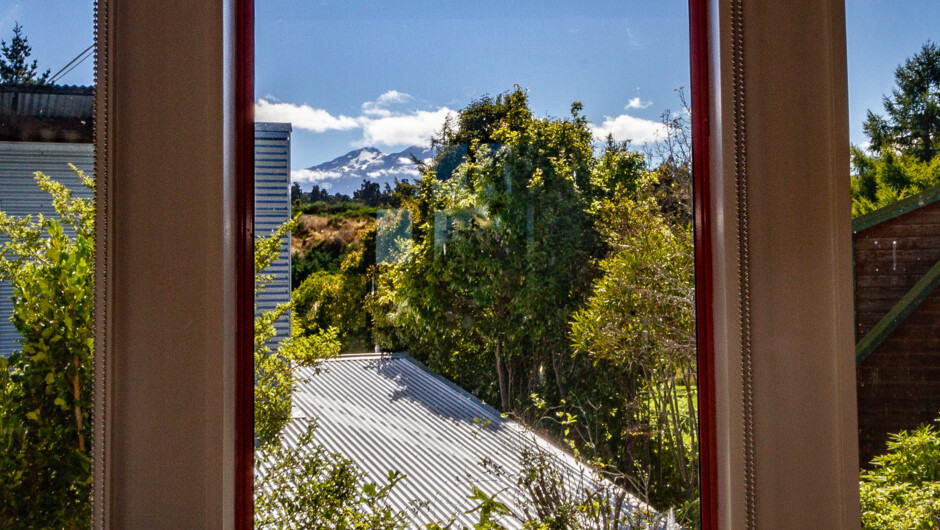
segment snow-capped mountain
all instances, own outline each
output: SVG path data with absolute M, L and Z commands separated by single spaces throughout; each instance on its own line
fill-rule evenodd
M 400 180 L 409 179 L 412 183 L 420 176 L 412 155 L 423 162 L 434 155 L 434 149 L 413 146 L 396 153 L 386 154 L 375 148 L 369 147 L 354 150 L 333 160 L 302 170 L 292 172 L 292 180 L 300 184 L 302 191 L 310 191 L 315 184 L 332 193 L 339 193 L 351 196 L 354 191 L 359 189 L 363 180 L 379 183 L 384 189 L 385 182 L 392 186 L 396 177 Z

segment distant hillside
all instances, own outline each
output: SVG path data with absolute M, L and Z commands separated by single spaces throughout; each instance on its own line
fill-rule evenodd
M 424 148 L 413 146 L 399 152 L 386 154 L 375 148 L 369 147 L 354 150 L 333 160 L 306 169 L 294 174 L 294 182 L 299 183 L 303 191 L 309 192 L 315 184 L 333 194 L 339 193 L 351 196 L 354 191 L 359 189 L 363 180 L 379 183 L 383 188 L 386 183 L 393 187 L 395 178 L 402 180 L 407 179 L 413 182 L 418 178 L 419 173 L 412 156 L 423 162 L 434 155 L 434 148 Z
M 371 218 L 355 218 L 331 217 L 316 215 L 300 215 L 297 228 L 292 232 L 291 253 L 295 255 L 301 255 L 312 249 L 329 249 L 339 255 L 345 254 L 349 246 L 358 246 L 362 231 L 375 223 Z
M 300 215 L 297 227 L 292 233 L 291 242 L 291 289 L 296 289 L 304 279 L 314 272 L 338 273 L 343 259 L 352 251 L 360 247 L 364 231 L 374 226 L 374 219 L 368 216 L 320 215 L 305 215 Z

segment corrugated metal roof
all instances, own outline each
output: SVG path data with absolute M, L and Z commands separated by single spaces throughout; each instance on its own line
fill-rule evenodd
M 93 139 L 94 87 L 74 86 L 44 86 L 0 85 L 0 141 L 24 141 L 90 143 Z
M 310 420 L 317 418 L 319 426 L 315 439 L 330 451 L 340 453 L 353 460 L 373 480 L 381 483 L 391 469 L 407 475 L 392 491 L 390 501 L 396 509 L 407 510 L 412 500 L 431 501 L 426 511 L 421 511 L 412 522 L 414 527 L 422 528 L 425 523 L 447 519 L 454 514 L 459 514 L 458 525 L 473 525 L 479 514 L 465 514 L 476 506 L 468 497 L 472 484 L 490 495 L 500 492 L 497 498 L 517 513 L 521 513 L 514 500 L 522 494 L 514 481 L 521 467 L 519 459 L 522 450 L 539 448 L 550 454 L 574 485 L 582 477 L 587 477 L 591 484 L 601 484 L 601 480 L 567 454 L 534 435 L 520 424 L 505 418 L 497 411 L 405 354 L 343 355 L 325 363 L 325 371 L 317 374 L 307 368 L 300 371 L 305 380 L 293 397 L 293 420 L 285 430 L 284 442 L 295 447 Z M 502 477 L 488 473 L 480 463 L 486 457 L 510 473 Z M 637 499 L 630 497 L 631 506 L 649 508 Z M 509 528 L 519 528 L 512 520 L 503 521 Z
M 6 86 L 0 87 L 0 116 L 25 116 L 47 118 L 67 118 L 92 119 L 94 110 L 94 87 L 78 86 L 53 86 Z

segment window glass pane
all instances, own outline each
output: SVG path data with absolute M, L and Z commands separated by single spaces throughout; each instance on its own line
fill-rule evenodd
M 90 526 L 92 369 L 94 280 L 93 127 L 93 2 L 25 2 L 0 7 L 0 246 L 0 500 L 0 527 L 79 528 Z
M 258 283 L 256 333 L 256 524 L 261 528 L 289 520 L 298 525 L 352 525 L 355 519 L 379 527 L 467 526 L 488 522 L 505 529 L 550 522 L 572 528 L 698 526 L 698 435 L 691 195 L 688 14 L 683 1 L 636 7 L 615 3 L 478 2 L 322 3 L 257 1 L 256 6 L 256 220 Z
M 847 1 L 847 14 L 852 172 L 851 182 L 855 270 L 857 391 L 863 523 L 866 527 L 908 528 L 936 526 L 940 509 L 937 486 L 940 482 L 940 436 L 937 423 L 940 409 L 940 292 L 940 183 L 940 52 L 936 22 L 940 14 L 940 7 L 930 1 L 888 6 L 875 2 Z

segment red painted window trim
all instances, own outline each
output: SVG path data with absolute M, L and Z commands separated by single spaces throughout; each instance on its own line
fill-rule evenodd
M 709 65 L 708 0 L 689 0 L 692 126 L 693 190 L 694 199 L 695 259 L 698 387 L 699 413 L 700 493 L 702 530 L 718 529 L 718 503 L 715 404 L 714 350 L 712 307 L 713 290 L 710 194 L 709 124 L 710 115 L 709 108 L 710 92 Z
M 235 92 L 236 106 L 236 198 L 238 242 L 236 263 L 237 303 L 236 419 L 235 527 L 240 530 L 253 528 L 254 423 L 253 418 L 254 384 L 253 348 L 254 303 L 253 214 L 254 160 L 254 0 L 235 0 L 236 12 Z M 693 151 L 696 301 L 700 430 L 701 513 L 703 530 L 718 528 L 715 411 L 714 352 L 712 310 L 711 218 L 709 208 L 709 69 L 707 0 L 689 0 Z
M 235 132 L 236 160 L 235 164 L 236 194 L 236 316 L 235 437 L 235 527 L 239 530 L 250 530 L 253 526 L 254 415 L 254 372 L 253 349 L 254 305 L 254 116 L 253 109 L 254 87 L 254 0 L 235 0 Z

